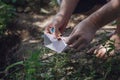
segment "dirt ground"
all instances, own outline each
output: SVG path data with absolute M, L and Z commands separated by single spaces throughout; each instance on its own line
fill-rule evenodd
M 43 47 L 45 48 L 43 43 L 44 39 L 43 38 L 45 25 L 46 27 L 47 23 L 49 23 L 56 13 L 57 13 L 58 7 L 50 8 L 43 8 L 41 9 L 41 13 L 37 13 L 30 11 L 30 8 L 28 7 L 27 6 L 25 10 L 23 9 L 18 7 L 17 10 L 19 11 L 15 14 L 16 16 L 16 17 L 14 21 L 10 24 L 8 25 L 8 29 L 5 34 L 7 35 L 2 39 L 0 39 L 0 52 L 2 56 L 2 59 L 0 56 L 0 71 L 5 69 L 6 65 L 8 66 L 9 65 L 15 62 L 20 61 L 26 60 L 31 52 L 34 53 L 36 50 L 40 50 L 41 47 Z M 66 54 L 70 52 L 71 53 L 73 53 L 70 58 L 74 60 L 82 59 L 81 60 L 80 64 L 81 65 L 76 68 L 78 68 L 82 65 L 81 64 L 85 64 L 83 62 L 90 64 L 94 64 L 93 60 L 89 59 L 87 63 L 86 54 L 86 52 L 90 49 L 102 43 L 102 42 L 105 38 L 110 36 L 115 30 L 116 26 L 111 24 L 113 24 L 113 22 L 111 23 L 104 26 L 104 27 L 97 31 L 95 37 L 88 47 L 84 48 L 86 49 L 79 52 L 72 52 L 69 48 L 69 50 L 65 52 Z M 69 36 L 69 35 L 72 31 L 75 26 L 76 25 L 81 21 L 85 19 L 94 9 L 85 14 L 78 14 L 72 15 L 68 25 L 65 31 L 64 36 Z M 47 56 L 43 56 L 43 58 L 47 58 L 54 55 L 54 54 L 58 54 L 50 49 L 50 53 L 47 53 Z M 38 8 L 37 11 L 39 11 Z M 96 63 L 95 66 L 97 66 Z M 0 76 L 1 78 L 1 73 Z M 109 78 L 108 80 L 110 80 Z
M 56 9 L 52 11 L 48 11 L 43 9 L 43 10 L 40 14 L 32 12 L 26 13 L 16 13 L 16 18 L 9 26 L 9 28 L 7 32 L 6 33 L 7 37 L 6 35 L 6 41 L 4 41 L 4 40 L 0 43 L 4 45 L 1 45 L 0 47 L 2 47 L 0 51 L 1 51 L 0 53 L 5 52 L 2 54 L 6 57 L 3 57 L 3 59 L 7 59 L 1 63 L 8 63 L 5 65 L 8 65 L 17 61 L 24 60 L 25 60 L 29 57 L 26 57 L 30 55 L 28 54 L 35 51 L 35 50 L 39 50 L 40 47 L 44 47 L 43 41 L 43 35 L 44 29 L 48 22 L 51 21 L 52 18 L 52 16 L 53 18 L 57 11 Z M 108 37 L 113 33 L 116 27 L 115 24 L 113 27 L 112 23 L 114 22 L 111 23 L 104 26 L 104 27 L 97 31 L 95 38 L 93 40 L 90 45 L 83 50 L 79 52 L 72 52 L 70 53 L 74 53 L 71 57 L 71 59 L 82 59 L 82 61 L 86 60 L 85 57 L 85 53 L 91 48 L 100 44 L 103 39 L 107 36 Z M 64 36 L 69 36 L 69 35 L 75 26 L 76 25 L 81 21 L 87 17 L 87 15 L 79 14 L 75 14 L 77 15 L 72 15 L 68 25 L 65 31 Z M 47 56 L 44 56 L 42 57 L 46 58 L 58 53 L 51 51 L 49 52 L 51 53 L 47 53 Z M 6 43 L 7 40 L 7 45 L 5 45 Z M 7 58 L 5 54 L 7 54 Z M 65 53 L 69 53 L 69 50 L 68 52 Z M 4 44 L 3 42 L 3 41 L 5 42 Z M 0 70 L 5 70 L 3 69 L 2 69 Z M 1 64 L 0 66 L 2 66 Z M 8 37 L 9 36 L 11 37 Z
M 20 34 L 21 42 L 20 47 L 18 51 L 15 52 L 18 54 L 22 54 L 26 53 L 30 51 L 34 51 L 35 50 L 41 46 L 44 47 L 43 44 L 43 37 L 42 37 L 44 29 L 47 24 L 52 18 L 56 14 L 55 10 L 54 12 L 48 13 L 35 14 L 35 13 L 24 14 L 22 13 L 23 14 L 19 13 L 17 15 L 18 17 L 15 22 L 15 26 L 13 27 L 16 27 L 14 31 L 14 33 Z M 96 36 L 93 40 L 91 44 L 90 48 L 96 46 L 94 45 L 98 45 L 100 40 L 102 40 L 100 39 L 104 37 L 104 35 L 103 34 L 107 32 L 107 35 L 105 36 L 109 36 L 111 33 L 111 32 L 113 33 L 115 28 L 116 27 L 111 25 L 111 24 L 109 24 L 105 26 L 99 30 L 98 31 L 96 34 Z M 77 15 L 73 15 L 70 20 L 65 32 L 64 35 L 67 36 L 71 33 L 72 30 L 75 26 L 76 25 L 82 20 L 86 18 L 88 16 L 81 14 L 75 14 Z M 78 53 L 77 52 L 77 56 L 79 59 L 78 54 L 80 53 L 82 52 L 80 52 Z

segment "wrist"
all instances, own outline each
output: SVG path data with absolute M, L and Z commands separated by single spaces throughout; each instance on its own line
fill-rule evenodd
M 90 23 L 88 24 L 93 25 L 91 27 L 95 29 L 93 30 L 97 30 L 96 31 L 102 27 L 103 25 L 102 21 L 101 23 L 100 20 L 100 16 L 102 15 L 100 15 L 95 12 L 96 13 L 94 13 L 87 18 L 86 18 L 85 22 Z
M 60 16 L 64 19 L 70 19 L 70 18 L 72 14 L 66 13 L 68 12 L 60 11 L 59 11 L 56 16 Z
M 84 31 L 89 31 L 87 32 L 91 31 L 91 33 L 95 34 L 98 29 L 96 25 L 87 19 L 83 20 L 81 23 L 80 21 L 80 26 L 83 26 L 84 27 L 83 30 Z M 86 30 L 84 30 L 84 29 L 85 29 Z
M 66 14 L 61 13 L 57 13 L 53 19 L 53 21 L 60 22 L 66 22 L 67 21 L 68 22 L 70 18 L 71 17 L 64 15 Z

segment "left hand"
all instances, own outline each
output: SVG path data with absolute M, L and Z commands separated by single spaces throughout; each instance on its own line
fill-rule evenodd
M 94 36 L 96 31 L 95 27 L 94 29 L 95 26 L 89 22 L 86 23 L 82 21 L 82 22 L 77 25 L 74 29 L 70 35 L 66 40 L 66 43 L 71 47 L 78 51 L 79 51 L 83 48 L 84 48 L 90 43 Z

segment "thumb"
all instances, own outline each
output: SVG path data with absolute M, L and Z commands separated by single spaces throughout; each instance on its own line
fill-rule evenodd
M 55 37 L 56 38 L 60 38 L 61 34 L 59 29 L 60 25 L 56 24 L 58 23 L 56 21 L 53 25 L 54 31 L 54 33 L 53 33 Z
M 54 27 L 55 31 L 53 34 L 54 34 L 55 38 L 58 38 L 59 36 L 59 29 L 56 27 Z

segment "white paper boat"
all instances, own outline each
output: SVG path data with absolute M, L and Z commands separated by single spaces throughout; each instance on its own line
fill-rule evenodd
M 63 37 L 61 37 L 61 40 L 55 39 L 53 35 L 48 33 L 45 33 L 44 31 L 44 45 L 48 48 L 57 52 L 58 53 L 60 53 L 66 49 L 67 45 L 63 39 Z

